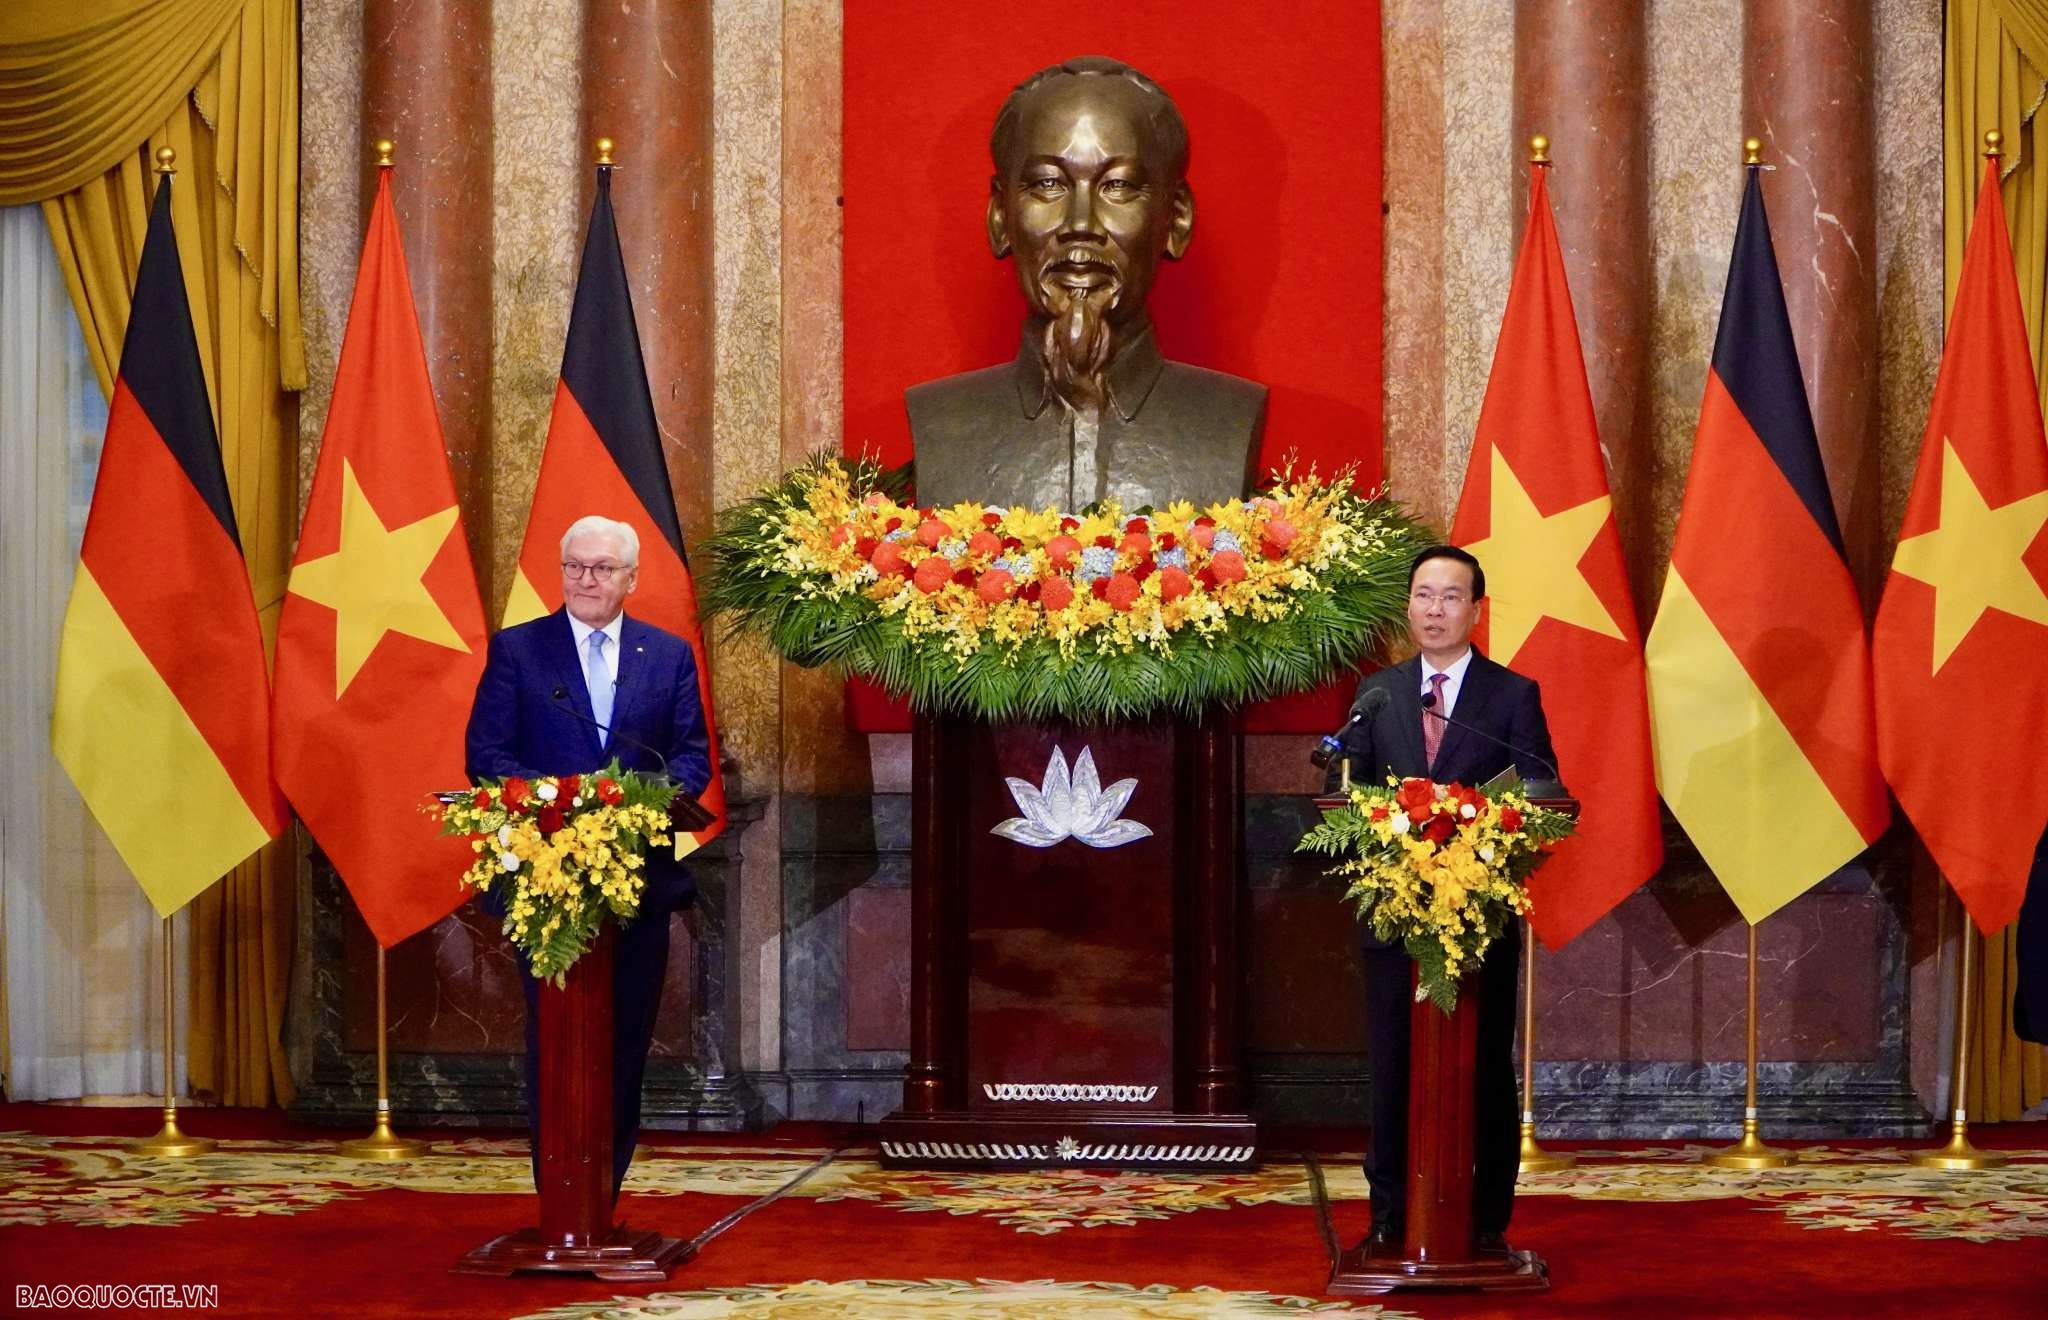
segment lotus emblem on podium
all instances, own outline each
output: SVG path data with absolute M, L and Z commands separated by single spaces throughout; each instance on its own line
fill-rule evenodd
M 1093 848 L 1113 848 L 1151 836 L 1154 832 L 1142 824 L 1118 818 L 1138 785 L 1135 778 L 1124 778 L 1103 789 L 1090 749 L 1084 747 L 1073 763 L 1071 773 L 1062 749 L 1055 746 L 1040 786 L 1012 776 L 1005 779 L 1022 817 L 1012 817 L 993 827 L 992 833 L 1029 847 L 1049 848 L 1070 837 Z

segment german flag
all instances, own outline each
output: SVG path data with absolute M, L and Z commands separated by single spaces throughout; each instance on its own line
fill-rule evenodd
M 1989 161 L 1966 247 L 1918 465 L 1874 627 L 1880 749 L 1885 776 L 1934 859 L 1984 934 L 1996 933 L 2018 915 L 2048 818 L 2048 482 L 2048 449 L 1994 158 Z
M 1538 681 L 1559 764 L 1584 806 L 1580 828 L 1533 876 L 1532 930 L 1552 949 L 1570 941 L 1648 879 L 1662 863 L 1663 849 L 1652 764 L 1641 640 L 1631 598 L 1565 268 L 1547 193 L 1547 166 L 1533 169 L 1529 214 L 1451 537 L 1478 557 L 1487 574 L 1487 605 L 1473 639 L 1490 658 Z
M 1745 918 L 1754 924 L 1856 856 L 1884 830 L 1890 812 L 1875 753 L 1871 671 L 1860 604 L 1846 561 L 1797 359 L 1756 168 L 1750 168 L 1670 566 L 1646 649 L 1658 785 L 1663 796 Z
M 508 628 L 561 607 L 560 536 L 578 517 L 595 514 L 630 523 L 642 534 L 639 574 L 630 614 L 684 638 L 692 648 L 709 741 L 711 781 L 698 799 L 716 820 L 679 844 L 684 854 L 709 841 L 726 827 L 725 801 L 707 658 L 679 517 L 664 460 L 610 197 L 611 167 L 600 165 L 560 377 L 534 495 L 503 622 Z
M 52 729 L 54 753 L 160 915 L 169 916 L 281 831 L 285 814 L 270 773 L 269 695 L 262 638 L 206 389 L 171 220 L 171 176 L 166 171 L 158 185 L 145 237 L 94 494 L 61 637 Z
M 459 880 L 474 855 L 466 840 L 443 836 L 423 808 L 431 792 L 464 784 L 463 730 L 485 657 L 487 629 L 439 425 L 386 165 L 380 174 L 319 456 L 279 625 L 276 665 L 277 780 L 349 889 L 378 943 L 386 948 L 442 918 L 468 897 Z

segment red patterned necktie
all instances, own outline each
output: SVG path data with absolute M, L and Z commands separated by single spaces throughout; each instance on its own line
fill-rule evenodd
M 1445 715 L 1443 689 L 1448 676 L 1441 673 L 1431 674 L 1429 679 L 1433 701 L 1432 705 L 1424 709 L 1422 717 L 1426 768 L 1433 770 L 1442 741 L 1445 722 L 1441 716 Z

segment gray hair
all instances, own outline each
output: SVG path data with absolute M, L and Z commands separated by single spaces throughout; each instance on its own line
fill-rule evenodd
M 615 520 L 599 515 L 587 515 L 573 522 L 562 536 L 561 553 L 566 557 L 570 542 L 578 537 L 588 535 L 600 535 L 612 537 L 619 542 L 624 567 L 636 567 L 639 558 L 640 542 L 637 532 L 629 523 Z
M 1008 173 L 1014 146 L 1013 140 L 1024 102 L 1054 80 L 1093 77 L 1124 78 L 1144 94 L 1148 102 L 1147 123 L 1155 146 L 1165 154 L 1169 170 L 1176 179 L 1185 177 L 1190 141 L 1184 120 L 1173 98 L 1151 78 L 1123 62 L 1100 56 L 1082 56 L 1042 69 L 1019 83 L 1000 107 L 991 135 L 990 150 L 997 173 Z

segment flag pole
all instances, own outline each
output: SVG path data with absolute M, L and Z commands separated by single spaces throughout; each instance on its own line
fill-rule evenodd
M 1757 924 L 1747 923 L 1746 1101 L 1741 1139 L 1736 1144 L 1707 1156 L 1705 1163 L 1716 1167 L 1758 1170 L 1782 1167 L 1793 1162 L 1796 1156 L 1790 1150 L 1765 1144 L 1758 1135 L 1757 1077 L 1758 1067 L 1758 1025 L 1757 998 L 1759 967 Z
M 175 1084 L 175 1014 L 172 916 L 167 915 L 161 920 L 162 968 L 164 998 L 163 1033 L 163 1126 L 154 1136 L 133 1142 L 128 1149 L 144 1157 L 181 1158 L 206 1154 L 214 1151 L 216 1143 L 209 1139 L 184 1134 L 178 1126 Z M 161 161 L 170 156 L 171 149 L 167 147 L 158 152 Z M 160 164 L 159 173 L 170 172 Z
M 1917 1152 L 1909 1158 L 1914 1165 L 1925 1168 L 1958 1171 L 1982 1170 L 2000 1167 L 2009 1162 L 2004 1155 L 1978 1149 L 1968 1141 L 1967 1090 L 1970 1035 L 1972 1025 L 1973 953 L 1978 936 L 1958 894 L 1956 903 L 1961 914 L 1959 938 L 1960 948 L 1952 1078 L 1952 1128 L 1950 1141 L 1939 1149 Z
M 1977 936 L 1959 890 L 1954 892 L 1960 920 L 1956 1020 L 1952 1075 L 1952 1117 L 1950 1141 L 1940 1149 L 1918 1152 L 1910 1157 L 1913 1164 L 1925 1168 L 1960 1171 L 1980 1170 L 2001 1167 L 2008 1162 L 2005 1156 L 1977 1149 L 1968 1141 L 1967 1088 L 1970 1036 L 1972 1024 L 1973 957 Z M 2002 133 L 1994 129 L 1983 134 L 1983 156 L 1989 161 L 2002 157 Z
M 377 1096 L 373 1130 L 369 1135 L 340 1143 L 337 1148 L 339 1154 L 351 1158 L 393 1161 L 417 1158 L 429 1152 L 425 1141 L 395 1135 L 390 1126 L 390 1104 L 388 1090 L 388 1047 L 386 951 L 380 944 L 377 951 Z
M 175 913 L 163 917 L 160 922 L 164 1011 L 163 1020 L 163 1126 L 154 1136 L 136 1141 L 129 1148 L 136 1153 L 148 1157 L 181 1158 L 211 1153 L 216 1143 L 209 1139 L 184 1134 L 178 1126 L 175 1081 L 175 1000 L 172 923 Z M 176 151 L 165 145 L 155 153 L 156 174 L 166 177 L 175 175 Z
M 1533 1064 L 1535 1056 L 1535 983 L 1536 938 L 1527 918 L 1523 919 L 1524 952 L 1523 989 L 1521 1117 L 1520 1128 L 1519 1173 L 1555 1172 L 1576 1167 L 1577 1157 L 1571 1154 L 1550 1152 L 1541 1147 L 1535 1135 L 1534 1088 Z M 1552 164 L 1549 152 L 1550 143 L 1547 135 L 1537 134 L 1529 139 L 1529 163 L 1532 170 L 1546 169 Z

